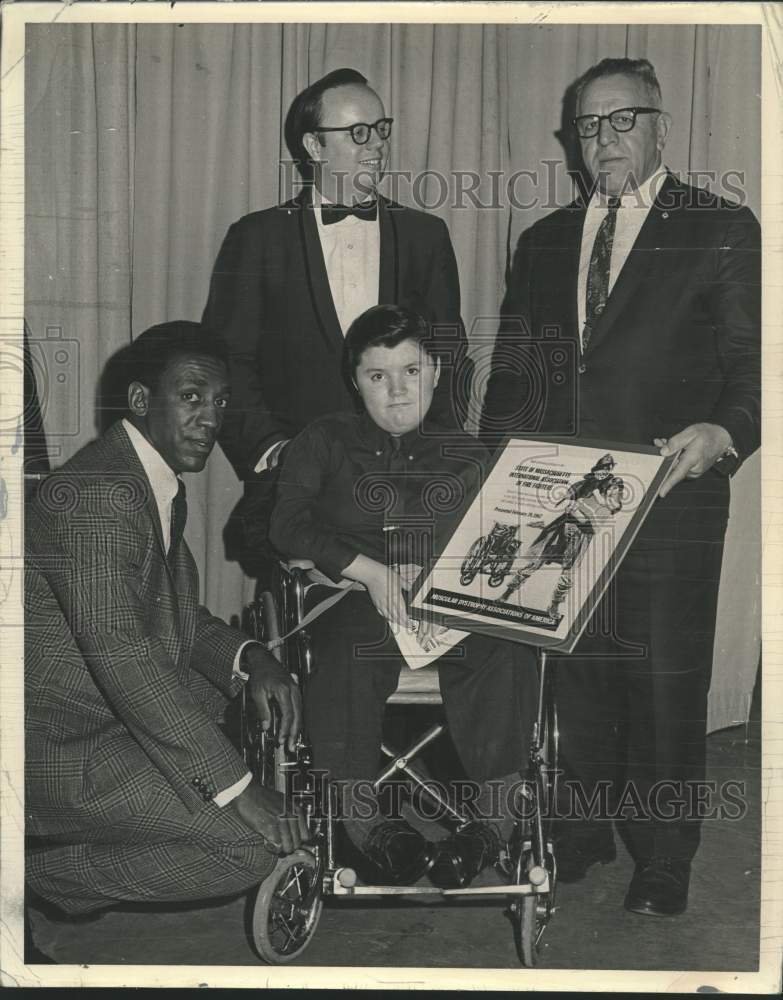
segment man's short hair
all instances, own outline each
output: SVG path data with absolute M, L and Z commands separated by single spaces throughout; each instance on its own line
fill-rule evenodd
M 576 107 L 578 108 L 582 93 L 587 85 L 598 79 L 618 75 L 623 75 L 637 79 L 644 85 L 650 102 L 660 107 L 662 103 L 661 89 L 653 66 L 647 59 L 611 58 L 606 58 L 597 64 L 591 67 L 576 81 L 574 88 Z
M 188 321 L 173 321 L 154 326 L 146 330 L 129 345 L 123 356 L 124 387 L 125 393 L 132 382 L 139 382 L 152 391 L 156 389 L 161 376 L 175 359 L 186 357 L 208 357 L 228 366 L 228 349 L 225 341 L 202 324 Z
M 304 134 L 316 131 L 321 122 L 322 96 L 329 90 L 342 86 L 354 84 L 367 85 L 367 78 L 353 68 L 342 68 L 334 70 L 313 83 L 298 94 L 292 103 L 285 120 L 284 133 L 286 144 L 292 157 L 297 163 L 301 172 L 306 176 L 312 176 L 312 163 L 302 141 Z
M 412 340 L 419 344 L 434 361 L 438 360 L 434 350 L 434 343 L 429 324 L 419 313 L 399 305 L 377 305 L 366 310 L 351 325 L 345 337 L 344 351 L 345 369 L 352 380 L 366 350 L 375 347 L 393 348 L 407 340 Z

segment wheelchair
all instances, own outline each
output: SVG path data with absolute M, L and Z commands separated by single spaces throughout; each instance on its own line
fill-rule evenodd
M 511 567 L 522 541 L 515 537 L 518 525 L 496 522 L 489 534 L 480 537 L 473 542 L 461 565 L 460 574 L 460 584 L 467 587 L 479 573 L 488 574 L 488 584 L 491 588 L 500 586 Z
M 340 860 L 337 806 L 329 785 L 313 779 L 311 749 L 307 740 L 307 718 L 294 753 L 278 745 L 274 729 L 263 731 L 248 693 L 243 691 L 241 711 L 241 748 L 248 767 L 256 780 L 283 793 L 288 803 L 303 809 L 311 836 L 299 850 L 281 858 L 258 890 L 252 917 L 252 941 L 259 956 L 269 964 L 288 964 L 302 955 L 316 931 L 325 898 L 333 899 L 336 906 L 384 896 L 485 899 L 500 897 L 512 924 L 517 955 L 526 968 L 538 964 L 540 940 L 555 909 L 556 861 L 545 812 L 556 790 L 558 732 L 551 666 L 544 650 L 538 650 L 538 703 L 524 779 L 520 781 L 512 834 L 498 864 L 508 884 L 490 886 L 441 889 L 428 885 L 363 885 L 354 869 Z M 243 626 L 249 635 L 267 644 L 303 690 L 314 667 L 313 652 L 305 624 L 305 593 L 315 571 L 312 562 L 278 567 L 273 591 L 264 591 L 245 612 Z M 445 731 L 445 722 L 437 722 L 400 753 L 384 741 L 379 749 L 389 761 L 372 785 L 376 791 L 388 779 L 404 776 L 420 793 L 433 800 L 458 827 L 473 818 L 441 796 L 415 758 Z M 398 687 L 386 704 L 442 704 L 435 665 L 412 670 L 403 664 Z

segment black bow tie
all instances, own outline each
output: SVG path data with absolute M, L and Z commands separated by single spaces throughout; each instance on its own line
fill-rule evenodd
M 339 223 L 349 216 L 353 216 L 362 221 L 371 222 L 377 220 L 377 201 L 371 201 L 350 207 L 342 205 L 322 203 L 321 208 L 321 218 L 324 225 Z

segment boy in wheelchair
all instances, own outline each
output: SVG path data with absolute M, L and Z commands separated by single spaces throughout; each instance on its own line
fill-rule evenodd
M 345 578 L 362 583 L 309 626 L 316 666 L 305 687 L 305 709 L 315 768 L 325 771 L 340 789 L 345 832 L 367 861 L 374 879 L 397 883 L 413 883 L 427 871 L 432 882 L 442 888 L 465 886 L 482 870 L 496 863 L 514 822 L 508 799 L 524 765 L 529 719 L 535 700 L 535 656 L 528 647 L 472 634 L 437 659 L 441 696 L 453 743 L 476 793 L 476 819 L 461 825 L 451 836 L 434 845 L 403 818 L 387 818 L 378 807 L 369 818 L 358 807 L 357 788 L 372 781 L 377 769 L 385 703 L 397 686 L 403 660 L 391 630 L 409 627 L 404 594 L 428 558 L 448 536 L 480 485 L 488 454 L 476 440 L 461 431 L 441 428 L 426 419 L 441 368 L 427 324 L 419 315 L 397 306 L 376 306 L 363 313 L 350 328 L 345 341 L 346 370 L 365 407 L 362 414 L 340 413 L 321 418 L 304 430 L 288 447 L 270 529 L 272 543 L 286 558 L 312 560 L 319 571 L 336 581 Z M 441 630 L 433 623 L 420 623 L 417 639 L 424 651 L 437 650 Z

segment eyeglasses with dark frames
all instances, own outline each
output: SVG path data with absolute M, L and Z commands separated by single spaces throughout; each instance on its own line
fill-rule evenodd
M 390 136 L 392 128 L 393 118 L 382 118 L 372 124 L 364 123 L 357 123 L 347 126 L 338 127 L 320 126 L 312 131 L 317 133 L 324 132 L 336 132 L 345 131 L 349 132 L 354 143 L 360 145 L 364 145 L 369 141 L 373 128 L 381 140 L 387 140 Z
M 601 122 L 607 119 L 614 131 L 619 133 L 628 132 L 634 128 L 637 116 L 641 114 L 661 114 L 661 109 L 649 107 L 629 107 L 615 110 L 607 115 L 582 115 L 574 118 L 573 123 L 580 138 L 585 139 L 594 137 L 599 133 Z

